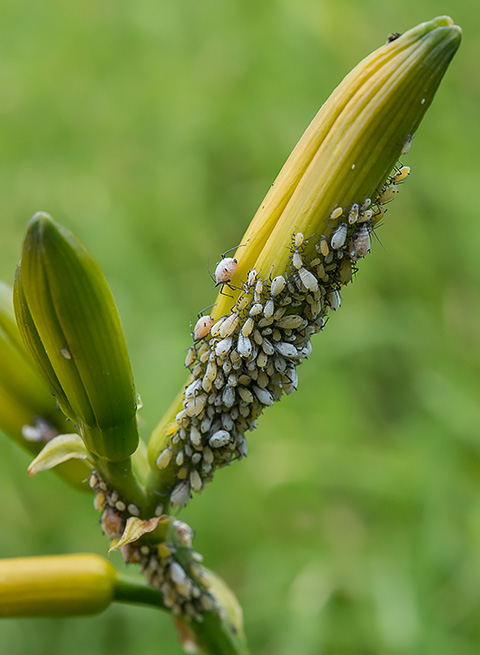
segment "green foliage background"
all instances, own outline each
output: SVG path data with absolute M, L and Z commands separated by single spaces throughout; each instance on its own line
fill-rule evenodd
M 313 356 L 300 368 L 300 391 L 267 412 L 250 438 L 250 457 L 226 470 L 180 515 L 197 530 L 196 547 L 235 590 L 242 604 L 252 652 L 260 655 L 431 654 L 477 655 L 480 648 L 480 287 L 478 199 L 480 15 L 474 2 L 424 0 L 387 3 L 377 0 L 158 1 L 149 0 L 66 3 L 58 0 L 4 2 L 0 10 L 0 191 L 1 205 L 0 277 L 11 284 L 27 221 L 36 210 L 47 211 L 83 239 L 101 265 L 113 289 L 124 324 L 138 388 L 144 402 L 142 431 L 147 436 L 184 382 L 183 358 L 189 342 L 189 322 L 215 298 L 209 274 L 221 252 L 236 245 L 287 155 L 322 102 L 351 67 L 394 32 L 447 12 L 464 28 L 464 41 L 405 160 L 414 171 L 389 211 L 374 248 L 324 333 L 315 338 Z M 27 455 L 3 438 L 0 465 L 0 557 L 83 551 L 105 553 L 107 547 L 89 498 L 65 487 L 53 474 L 26 478 Z M 94 619 L 0 621 L 0 652 L 13 654 L 168 655 L 180 652 L 169 617 L 153 610 L 115 606 Z

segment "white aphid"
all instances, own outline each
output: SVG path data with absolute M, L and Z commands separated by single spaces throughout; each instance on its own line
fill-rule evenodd
M 60 350 L 60 352 L 64 358 L 69 360 L 73 358 L 69 349 L 65 347 Z
M 231 349 L 232 345 L 232 339 L 231 337 L 227 337 L 218 342 L 215 347 L 215 352 L 217 356 L 222 357 L 226 355 Z
M 249 315 L 253 317 L 254 316 L 261 314 L 263 311 L 263 307 L 261 303 L 254 303 L 251 308 L 249 312 Z
M 172 458 L 172 450 L 171 450 L 167 448 L 167 449 L 162 450 L 156 461 L 156 464 L 158 468 L 163 469 L 167 467 L 170 462 Z
M 193 490 L 193 491 L 197 492 L 201 491 L 203 487 L 203 483 L 199 473 L 196 469 L 192 469 L 189 476 L 190 483 Z
M 201 316 L 197 321 L 194 328 L 194 339 L 197 340 L 204 338 L 210 331 L 215 321 L 212 316 Z
M 257 398 L 262 405 L 269 406 L 273 405 L 274 401 L 272 396 L 270 392 L 266 389 L 264 389 L 254 385 L 253 390 Z
M 265 318 L 271 318 L 273 315 L 275 310 L 274 301 L 270 299 L 266 301 L 263 312 Z
M 200 432 L 196 426 L 192 425 L 190 429 L 189 439 L 195 449 L 199 449 L 201 447 L 202 443 L 201 433 Z
M 257 273 L 255 269 L 251 269 L 248 274 L 247 279 L 247 285 L 248 287 L 252 287 L 255 283 Z
M 176 585 L 180 585 L 184 583 L 187 577 L 187 576 L 183 568 L 177 562 L 173 561 L 170 565 L 170 575 L 172 582 Z
M 220 448 L 225 446 L 230 443 L 231 439 L 230 433 L 225 430 L 219 430 L 213 434 L 209 439 L 209 444 L 211 448 Z
M 367 210 L 371 206 L 372 202 L 371 198 L 366 198 L 362 204 L 361 209 L 360 207 L 361 212 L 363 212 Z
M 243 325 L 241 329 L 241 333 L 244 337 L 248 337 L 251 333 L 253 331 L 254 325 L 254 321 L 252 317 L 248 317 Z
M 311 272 L 304 268 L 300 268 L 298 272 L 301 281 L 303 285 L 308 291 L 315 292 L 319 290 L 318 282 L 315 276 Z
M 226 257 L 219 262 L 215 270 L 214 276 L 217 284 L 225 283 L 231 280 L 237 268 L 238 262 L 236 258 Z
M 284 357 L 291 358 L 298 358 L 298 352 L 296 348 L 293 344 L 286 342 L 281 342 L 276 345 L 276 349 L 278 353 Z
M 408 134 L 402 147 L 400 155 L 407 155 L 410 150 L 410 148 L 412 143 L 412 139 L 413 139 L 412 135 Z
M 237 347 L 238 352 L 242 358 L 247 358 L 251 356 L 252 350 L 252 344 L 249 338 L 240 333 L 238 338 Z
M 187 415 L 191 417 L 198 416 L 203 410 L 205 406 L 208 396 L 204 393 L 193 396 L 185 402 L 185 408 Z
M 341 298 L 339 293 L 338 290 L 333 290 L 328 296 L 328 300 L 332 309 L 336 310 L 340 307 L 341 303 Z
M 331 247 L 334 249 L 338 249 L 344 246 L 347 234 L 347 223 L 341 223 L 333 234 L 331 240 Z
M 294 240 L 295 248 L 299 248 L 303 245 L 304 241 L 304 237 L 303 233 L 299 232 L 295 234 L 295 236 Z
M 371 209 L 367 209 L 360 215 L 357 222 L 360 223 L 366 222 L 371 220 L 373 216 L 373 210 Z
M 278 296 L 284 289 L 286 285 L 286 281 L 283 275 L 280 275 L 275 277 L 272 281 L 271 286 L 271 295 L 274 297 Z
M 190 484 L 187 482 L 181 482 L 175 486 L 171 495 L 170 500 L 170 504 L 172 508 L 178 507 L 186 505 L 190 497 Z
M 201 385 L 201 380 L 197 379 L 195 379 L 191 384 L 186 387 L 185 392 L 185 397 L 188 398 L 195 395 L 198 390 L 200 389 Z
M 301 256 L 299 252 L 295 251 L 292 258 L 292 263 L 295 269 L 300 269 L 303 265 L 302 257 Z
M 353 224 L 357 221 L 359 212 L 359 206 L 357 203 L 353 203 L 351 207 L 348 216 L 348 220 L 349 224 Z
M 394 182 L 397 183 L 404 181 L 411 171 L 411 168 L 408 166 L 402 166 L 395 174 L 393 177 Z
M 220 327 L 219 333 L 221 338 L 229 337 L 235 330 L 238 324 L 239 318 L 239 314 L 233 313 L 226 317 L 222 323 Z

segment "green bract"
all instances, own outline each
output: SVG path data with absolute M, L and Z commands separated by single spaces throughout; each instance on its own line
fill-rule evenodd
M 121 461 L 135 451 L 138 444 L 138 432 L 136 422 L 136 397 L 126 343 L 115 303 L 107 283 L 98 265 L 83 245 L 67 230 L 53 221 L 47 214 L 37 213 L 30 221 L 15 282 L 14 299 L 16 317 L 24 342 L 49 384 L 62 410 L 75 423 L 89 450 L 99 457 L 111 461 Z

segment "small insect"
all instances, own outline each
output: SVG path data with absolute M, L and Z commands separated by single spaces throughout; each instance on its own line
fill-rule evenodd
M 341 217 L 343 213 L 343 208 L 341 207 L 336 207 L 332 212 L 330 216 L 330 219 L 335 220 Z
M 370 236 L 368 227 L 363 223 L 354 233 L 352 241 L 351 251 L 350 252 L 352 259 L 357 260 L 364 257 L 370 250 Z
M 234 275 L 237 269 L 238 261 L 236 258 L 226 257 L 227 253 L 237 248 L 232 248 L 221 255 L 222 259 L 221 261 L 217 263 L 214 275 L 215 286 L 222 285 L 221 293 L 222 293 L 224 284 L 231 289 L 236 289 L 230 283 L 230 281 Z
M 408 134 L 403 144 L 400 155 L 405 155 L 409 153 L 413 138 L 411 134 Z
M 331 239 L 331 246 L 333 249 L 337 249 L 341 248 L 344 244 L 346 239 L 347 233 L 347 223 L 341 223 L 336 230 L 333 235 Z
M 377 199 L 377 203 L 383 204 L 392 200 L 398 192 L 398 186 L 394 185 L 389 186 L 382 190 Z
M 294 240 L 295 248 L 299 248 L 303 245 L 304 241 L 304 237 L 303 233 L 299 232 L 296 232 Z
M 408 166 L 403 166 L 394 174 L 393 179 L 394 182 L 397 183 L 404 181 L 411 171 L 411 168 Z
M 215 321 L 214 317 L 207 315 L 209 316 L 201 316 L 197 321 L 194 328 L 194 340 L 198 340 L 204 338 L 210 331 Z
M 351 207 L 348 216 L 348 220 L 349 224 L 353 224 L 357 221 L 359 212 L 359 206 L 357 203 L 353 203 Z
M 390 34 L 387 39 L 387 44 L 392 42 L 398 39 L 401 35 L 402 34 L 398 32 L 394 32 Z
M 274 277 L 271 283 L 271 295 L 274 297 L 278 296 L 284 289 L 286 285 L 286 281 L 284 276 L 281 275 Z

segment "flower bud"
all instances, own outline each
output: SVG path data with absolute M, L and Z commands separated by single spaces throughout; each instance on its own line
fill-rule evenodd
M 0 616 L 5 617 L 74 616 L 95 614 L 105 610 L 114 599 L 117 571 L 108 561 L 98 555 L 88 554 L 18 558 L 0 560 Z
M 83 245 L 67 230 L 53 221 L 47 214 L 38 213 L 30 221 L 15 282 L 14 294 L 15 312 L 22 337 L 27 347 L 49 384 L 61 409 L 76 425 L 88 449 L 97 456 L 112 461 L 122 461 L 135 451 L 138 444 L 138 432 L 136 422 L 136 397 L 126 344 L 117 309 L 108 285 L 97 263 Z

